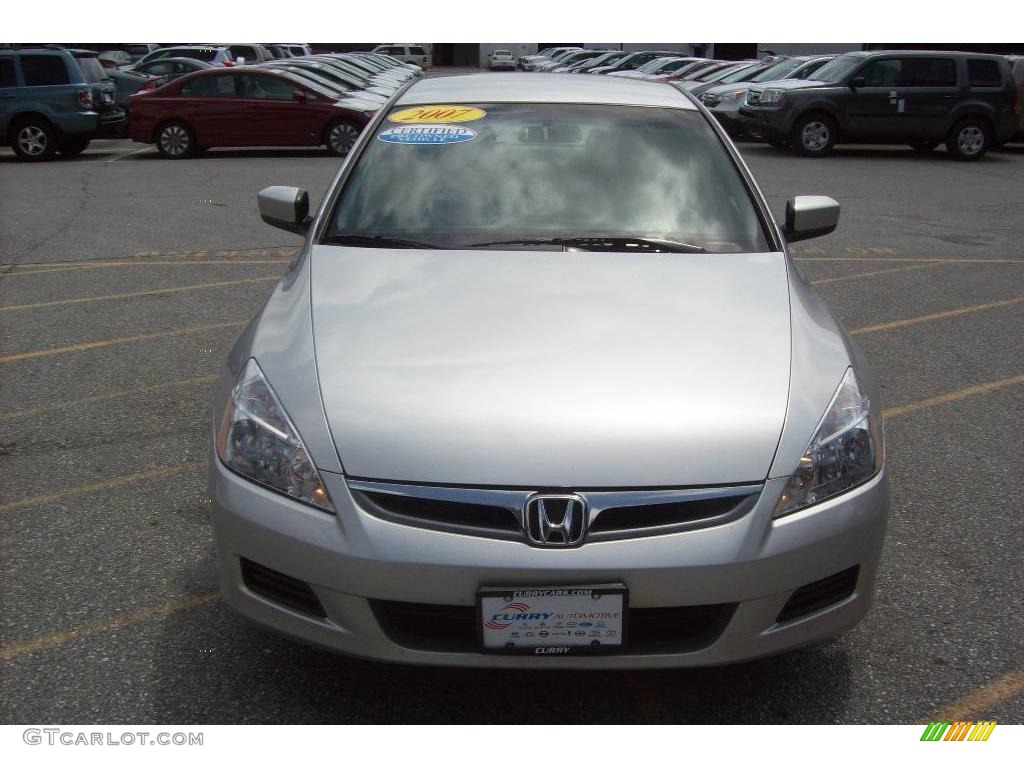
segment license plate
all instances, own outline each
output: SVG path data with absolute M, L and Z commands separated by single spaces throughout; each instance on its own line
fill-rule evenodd
M 620 584 L 590 586 L 483 588 L 478 591 L 478 608 L 481 644 L 483 652 L 556 656 L 621 652 L 625 641 L 628 595 L 626 587 Z

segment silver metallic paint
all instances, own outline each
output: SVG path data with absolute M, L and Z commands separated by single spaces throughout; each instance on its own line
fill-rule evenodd
M 314 241 L 335 194 L 372 130 L 372 124 L 340 167 L 298 257 L 234 347 L 217 386 L 213 423 L 221 414 L 234 379 L 247 358 L 255 355 L 315 460 L 339 513 L 335 517 L 244 480 L 223 467 L 211 451 L 210 486 L 223 592 L 227 601 L 246 615 L 296 637 L 354 655 L 411 663 L 498 667 L 563 668 L 667 667 L 724 663 L 775 653 L 834 635 L 854 625 L 868 609 L 888 512 L 888 478 L 885 470 L 849 492 L 780 519 L 771 519 L 775 504 L 847 366 L 852 363 L 877 415 L 879 393 L 861 355 L 785 254 L 741 255 L 737 260 L 777 260 L 779 269 L 766 269 L 772 286 L 784 296 L 790 362 L 778 361 L 785 374 L 788 396 L 780 435 L 763 490 L 751 512 L 726 524 L 667 535 L 591 543 L 572 550 L 538 550 L 520 542 L 478 538 L 399 525 L 370 515 L 353 503 L 334 444 L 346 445 L 342 429 L 331 435 L 313 368 L 312 277 L 314 261 L 320 273 L 332 248 L 311 258 Z M 417 652 L 397 646 L 382 633 L 367 604 L 366 597 L 472 606 L 477 586 L 490 583 L 592 583 L 612 579 L 629 584 L 631 605 L 639 607 L 739 601 L 738 610 L 718 642 L 698 652 L 659 655 L 551 658 Z M 327 620 L 314 620 L 252 594 L 241 583 L 238 556 L 244 556 L 309 582 L 328 611 Z M 823 611 L 779 627 L 773 619 L 795 588 L 859 562 L 862 571 L 854 596 Z M 363 295 L 371 303 L 412 301 L 413 307 L 426 304 L 400 276 L 354 259 L 365 286 L 387 286 L 391 294 Z M 431 90 L 409 96 L 410 87 L 397 92 L 391 103 L 458 102 L 457 93 L 481 100 L 506 100 L 478 83 L 458 82 L 446 93 L 432 80 Z M 543 76 L 549 87 L 543 99 L 600 101 L 627 84 L 614 78 L 570 78 L 615 84 L 601 96 L 591 90 L 576 99 L 555 74 Z M 631 83 L 625 103 L 670 102 L 658 105 L 705 110 L 677 91 L 670 95 L 635 90 Z M 768 209 L 742 158 L 719 129 L 727 149 L 752 188 L 760 211 Z M 508 85 L 501 95 L 526 100 L 535 80 Z M 332 343 L 349 344 L 341 327 L 327 331 Z M 392 354 L 408 343 L 391 332 L 388 341 Z M 662 296 L 658 306 L 662 317 L 676 313 Z M 780 227 L 770 220 L 771 237 L 782 244 Z M 445 294 L 454 290 L 448 276 L 437 281 Z M 670 329 L 667 342 L 684 337 L 678 329 Z M 607 257 L 611 254 L 585 253 L 573 258 Z M 758 307 L 779 309 L 775 298 Z M 653 340 L 643 344 L 649 354 L 657 345 Z M 463 330 L 462 341 L 472 341 L 471 331 Z M 690 256 L 666 255 L 660 259 L 686 259 Z M 628 450 L 619 460 L 634 461 Z

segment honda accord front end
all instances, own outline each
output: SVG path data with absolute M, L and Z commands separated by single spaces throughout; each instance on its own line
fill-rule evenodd
M 646 667 L 720 664 L 766 655 L 828 638 L 854 625 L 868 611 L 885 528 L 888 492 L 878 395 L 860 353 L 794 268 L 785 243 L 834 230 L 839 206 L 827 197 L 791 199 L 784 227 L 776 224 L 743 161 L 707 112 L 669 84 L 516 74 L 420 80 L 399 93 L 364 132 L 314 215 L 303 190 L 272 186 L 259 195 L 264 220 L 305 236 L 305 247 L 231 351 L 215 398 L 210 481 L 223 594 L 243 614 L 287 634 L 352 655 L 397 662 L 498 667 Z

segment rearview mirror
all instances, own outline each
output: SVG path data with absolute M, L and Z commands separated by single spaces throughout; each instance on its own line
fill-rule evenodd
M 852 88 L 860 88 L 864 87 L 866 83 L 866 79 L 862 76 L 852 78 L 849 82 L 849 86 Z
M 262 220 L 271 225 L 304 236 L 310 222 L 308 193 L 304 189 L 286 186 L 269 186 L 258 192 L 258 207 Z
M 793 242 L 822 236 L 830 233 L 836 229 L 839 220 L 840 206 L 838 202 L 828 196 L 797 196 L 787 201 L 785 219 L 785 236 L 789 242 Z

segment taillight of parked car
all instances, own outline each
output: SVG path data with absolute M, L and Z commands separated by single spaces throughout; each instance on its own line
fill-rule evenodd
M 78 104 L 84 109 L 93 109 L 93 94 L 91 88 L 83 88 L 78 91 L 77 96 Z

